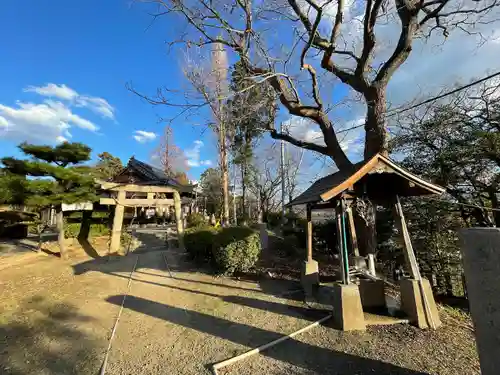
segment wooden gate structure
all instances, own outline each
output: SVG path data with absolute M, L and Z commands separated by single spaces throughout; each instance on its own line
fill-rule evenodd
M 182 185 L 167 175 L 161 170 L 132 157 L 124 170 L 111 181 L 101 182 L 101 188 L 106 196 L 100 199 L 100 205 L 115 205 L 110 247 L 110 252 L 120 253 L 120 240 L 125 210 L 127 208 L 152 208 L 169 211 L 172 206 L 174 208 L 177 232 L 179 247 L 184 248 L 183 238 L 184 228 L 183 207 L 190 207 L 194 196 L 194 185 Z
M 314 183 L 286 206 L 307 205 L 307 251 L 302 271 L 302 283 L 306 291 L 311 289 L 311 285 L 319 284 L 318 263 L 313 259 L 312 246 L 312 210 L 327 209 L 336 209 L 337 232 L 341 282 L 334 285 L 334 317 L 340 327 L 345 330 L 365 328 L 363 313 L 364 302 L 385 306 L 384 282 L 371 273 L 372 278 L 358 285 L 351 282 L 351 273 L 349 265 L 349 243 L 353 257 L 359 256 L 353 217 L 352 213 L 356 204 L 366 199 L 376 203 L 393 206 L 397 227 L 402 239 L 405 262 L 411 278 L 400 281 L 401 291 L 402 309 L 408 316 L 411 322 L 422 328 L 437 328 L 440 324 L 431 288 L 428 280 L 422 278 L 411 242 L 399 198 L 403 196 L 418 196 L 442 194 L 446 189 L 423 180 L 399 166 L 395 162 L 380 154 L 376 154 L 372 159 L 355 164 L 351 170 L 340 171 L 320 179 Z

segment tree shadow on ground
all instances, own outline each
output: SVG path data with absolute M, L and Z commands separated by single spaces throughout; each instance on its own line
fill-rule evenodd
M 284 343 L 268 349 L 261 354 L 320 374 L 368 374 L 423 375 L 424 373 L 418 372 L 375 360 L 364 358 L 311 345 L 291 338 Z M 202 313 L 166 305 L 134 296 L 128 296 L 125 307 L 131 310 L 144 314 L 223 339 L 249 347 L 257 347 L 283 336 L 278 333 L 227 320 Z M 106 301 L 121 306 L 123 295 L 110 296 Z
M 159 276 L 153 273 L 141 270 L 145 268 L 170 272 L 166 278 L 182 282 L 188 282 L 224 288 L 239 291 L 259 293 L 299 301 L 305 299 L 300 286 L 297 281 L 269 279 L 254 280 L 250 283 L 255 283 L 256 288 L 241 286 L 235 278 L 217 277 L 192 280 L 187 274 L 193 273 L 214 276 L 207 268 L 201 267 L 193 263 L 186 252 L 175 248 L 151 249 L 151 244 L 158 244 L 160 239 L 155 234 L 141 233 L 140 238 L 142 245 L 126 257 L 111 255 L 73 265 L 73 271 L 75 275 L 80 275 L 90 271 L 94 271 L 121 277 L 131 272 L 133 265 L 131 259 L 135 259 L 134 254 L 150 258 L 157 256 L 157 262 L 143 261 L 140 257 L 134 273 Z M 167 287 L 168 285 L 151 281 L 134 279 L 133 280 L 149 284 Z
M 86 237 L 80 237 L 80 236 L 77 238 L 78 242 L 86 254 L 90 257 L 96 259 L 101 257 L 97 251 L 88 240 L 88 238 Z
M 98 342 L 95 337 L 91 337 L 77 327 L 80 323 L 92 321 L 91 317 L 81 315 L 73 305 L 65 304 L 52 304 L 46 301 L 41 297 L 34 297 L 21 305 L 20 310 L 21 314 L 11 317 L 3 314 L 0 321 L 0 373 L 12 375 L 45 374 L 96 374 L 102 359 L 102 348 L 98 348 Z

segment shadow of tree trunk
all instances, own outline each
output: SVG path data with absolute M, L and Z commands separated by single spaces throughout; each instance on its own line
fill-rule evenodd
M 86 254 L 93 258 L 99 258 L 100 256 L 95 249 L 90 243 L 89 241 L 91 222 L 92 215 L 92 211 L 83 211 L 82 216 L 82 221 L 77 239 L 79 243 L 82 247 Z

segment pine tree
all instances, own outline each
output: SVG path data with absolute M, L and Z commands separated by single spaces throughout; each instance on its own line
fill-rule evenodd
M 111 179 L 121 172 L 124 168 L 121 159 L 107 152 L 102 153 L 98 154 L 99 161 L 97 163 L 95 167 L 95 177 L 106 180 Z
M 90 159 L 91 148 L 81 143 L 64 143 L 56 146 L 42 145 L 34 145 L 23 143 L 19 146 L 20 150 L 31 158 L 22 160 L 10 157 L 6 157 L 1 159 L 6 171 L 11 174 L 26 178 L 22 184 L 23 203 L 28 206 L 34 206 L 39 208 L 55 206 L 57 215 L 56 220 L 59 234 L 58 239 L 62 259 L 67 259 L 64 243 L 64 232 L 62 203 L 72 203 L 97 200 L 94 184 L 90 168 L 79 164 Z

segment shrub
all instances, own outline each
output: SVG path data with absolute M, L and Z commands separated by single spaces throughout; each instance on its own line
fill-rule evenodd
M 268 212 L 266 215 L 265 220 L 270 228 L 272 228 L 279 227 L 281 224 L 281 212 Z
M 228 227 L 221 230 L 215 238 L 213 246 L 213 253 L 215 264 L 219 272 L 226 275 L 230 275 L 236 272 L 245 272 L 251 269 L 256 263 L 259 257 L 261 249 L 260 238 L 259 234 L 251 229 L 246 227 Z
M 214 241 L 215 235 L 219 232 L 215 228 L 208 226 L 204 227 L 200 227 L 190 228 L 185 231 L 184 238 L 184 242 L 186 249 L 190 255 L 192 259 L 199 261 L 210 261 L 212 257 L 212 245 Z
M 296 236 L 292 234 L 282 237 L 273 235 L 269 236 L 269 243 L 268 245 L 273 254 L 276 254 L 281 257 L 288 257 L 298 255 L 305 252 L 300 250 Z
M 203 214 L 201 213 L 191 213 L 187 218 L 187 226 L 188 228 L 197 227 L 202 227 L 207 225 L 208 224 Z
M 89 237 L 105 236 L 110 234 L 110 228 L 105 224 L 98 223 L 96 224 L 92 223 L 90 226 Z M 80 232 L 81 223 L 65 223 L 64 228 L 65 238 L 77 238 Z

